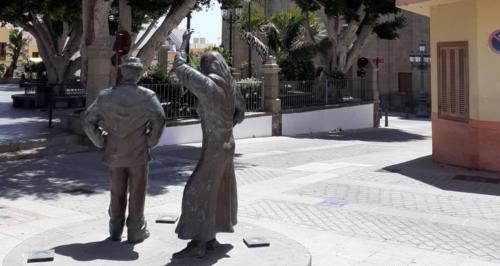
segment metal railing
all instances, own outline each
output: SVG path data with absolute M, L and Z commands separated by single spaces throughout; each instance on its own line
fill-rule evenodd
M 47 85 L 43 82 L 25 82 L 21 85 L 24 89 L 24 94 L 27 95 L 35 95 L 39 87 L 42 88 L 43 86 L 43 88 Z
M 85 96 L 86 94 L 85 88 L 82 87 L 80 83 L 66 83 L 59 86 L 62 88 L 58 94 L 60 96 Z M 24 94 L 27 95 L 33 96 L 40 93 L 48 93 L 49 88 L 45 82 L 25 82 L 22 87 L 24 88 Z
M 196 111 L 196 107 L 197 99 L 195 95 L 186 89 L 183 89 L 181 84 L 177 83 L 167 83 L 165 84 L 139 84 L 142 86 L 152 90 L 156 93 L 158 98 L 164 109 L 167 119 L 171 120 L 178 119 L 183 119 L 198 118 L 198 115 Z M 246 105 L 246 110 L 255 112 L 263 110 L 264 102 L 263 81 L 243 81 L 235 83 L 241 90 L 242 94 L 245 99 Z
M 264 107 L 264 86 L 263 81 L 259 80 L 254 81 L 241 81 L 236 83 L 240 89 L 243 97 L 244 97 L 246 105 L 246 111 L 254 112 L 263 111 Z
M 322 90 L 320 82 L 312 80 L 313 81 L 280 81 L 279 97 L 281 101 L 281 105 L 283 109 L 295 108 L 309 106 L 317 106 L 325 104 L 324 94 L 324 90 Z
M 82 86 L 80 83 L 68 83 L 61 86 L 63 86 L 63 90 L 64 96 L 85 96 L 86 94 L 86 90 Z
M 368 88 L 366 79 L 360 78 L 358 79 L 349 79 L 335 80 L 327 81 L 325 85 L 326 104 L 351 103 L 357 103 L 369 101 L 373 100 L 372 93 Z
M 346 79 L 344 80 L 333 80 L 325 82 L 315 81 L 280 81 L 280 90 L 279 97 L 281 101 L 282 109 L 287 109 L 327 105 L 346 103 L 360 103 L 372 100 L 371 92 L 368 89 L 366 79 Z
M 183 89 L 181 84 L 172 83 L 170 84 L 139 84 L 142 86 L 152 90 L 156 93 L 158 98 L 164 109 L 166 117 L 170 120 L 177 119 L 182 119 L 197 118 L 196 106 L 197 100 L 196 96 L 189 91 L 185 89 Z

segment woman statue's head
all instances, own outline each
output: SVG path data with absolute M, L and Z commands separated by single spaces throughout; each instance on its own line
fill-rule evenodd
M 201 72 L 206 75 L 214 74 L 222 78 L 227 82 L 231 82 L 232 78 L 230 69 L 222 55 L 218 52 L 214 51 L 211 51 L 204 54 L 201 58 Z
M 201 72 L 205 75 L 209 77 L 216 83 L 234 97 L 234 106 L 235 108 L 233 118 L 233 126 L 243 121 L 245 113 L 245 101 L 241 93 L 240 89 L 236 85 L 232 77 L 230 68 L 224 59 L 221 54 L 215 51 L 211 51 L 204 54 L 201 59 Z

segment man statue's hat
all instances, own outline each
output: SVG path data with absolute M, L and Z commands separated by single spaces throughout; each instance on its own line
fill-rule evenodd
M 143 65 L 140 58 L 134 57 L 127 57 L 121 65 L 122 68 L 125 67 L 141 69 L 143 69 Z

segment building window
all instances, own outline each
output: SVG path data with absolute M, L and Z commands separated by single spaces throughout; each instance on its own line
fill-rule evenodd
M 1 42 L 0 43 L 0 60 L 6 60 L 6 56 L 7 54 L 6 50 L 7 46 L 7 43 Z
M 468 42 L 443 42 L 437 44 L 438 59 L 437 63 L 438 67 L 438 114 L 440 118 L 458 121 L 467 122 L 469 118 L 469 83 Z
M 32 52 L 32 57 L 34 58 L 38 58 L 39 56 L 39 52 Z

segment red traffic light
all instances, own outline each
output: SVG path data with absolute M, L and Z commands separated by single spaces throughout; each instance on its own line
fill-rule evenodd
M 126 55 L 130 51 L 131 45 L 131 36 L 128 32 L 124 31 L 120 31 L 116 33 L 116 35 L 115 42 L 113 46 L 113 50 L 117 52 L 117 54 L 122 55 Z

